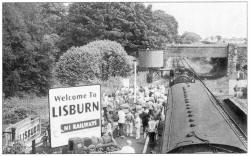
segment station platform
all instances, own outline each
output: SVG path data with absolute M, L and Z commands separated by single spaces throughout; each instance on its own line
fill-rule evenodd
M 247 115 L 248 113 L 247 103 L 246 103 L 240 99 L 233 97 L 232 97 L 228 99 L 232 102 L 240 109 Z

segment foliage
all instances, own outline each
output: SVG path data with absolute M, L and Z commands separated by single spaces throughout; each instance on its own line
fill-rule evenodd
M 189 44 L 198 42 L 202 39 L 201 38 L 198 34 L 191 32 L 184 32 L 181 36 L 181 38 L 180 39 L 182 44 Z
M 220 76 L 222 75 L 223 76 L 227 74 L 227 62 L 228 62 L 227 58 L 211 58 L 209 62 L 209 63 L 213 65 L 213 69 L 209 72 L 211 73 L 215 73 L 213 74 Z
M 24 143 L 19 141 L 14 141 L 12 145 L 4 146 L 3 150 L 3 154 L 25 154 L 25 151 L 26 147 Z
M 3 102 L 3 124 L 13 124 L 20 121 L 24 119 L 29 115 L 31 114 L 35 115 L 37 113 L 27 107 L 27 102 L 24 100 L 18 97 L 13 97 L 11 98 L 5 99 Z
M 18 96 L 22 96 L 27 93 L 34 93 L 40 96 L 46 95 L 52 84 L 55 64 L 66 51 L 73 46 L 81 46 L 93 41 L 106 39 L 119 42 L 128 54 L 147 47 L 154 48 L 161 48 L 164 43 L 169 43 L 174 42 L 177 38 L 177 29 L 178 25 L 175 18 L 161 11 L 152 11 L 152 5 L 145 6 L 143 3 L 125 2 L 97 2 L 99 3 L 92 2 L 90 3 L 72 3 L 66 8 L 62 3 L 3 3 L 3 92 L 6 97 Z M 97 77 L 92 80 L 93 72 L 88 81 L 95 81 L 100 78 L 104 80 L 111 76 L 127 76 L 129 72 L 129 66 L 131 59 L 123 54 L 111 55 L 110 57 L 105 51 L 105 55 L 99 57 L 98 68 L 94 65 L 94 77 Z M 73 77 L 74 81 L 81 78 Z M 96 51 L 102 51 L 99 47 Z
M 63 54 L 60 58 L 56 68 L 56 76 L 61 83 L 66 84 L 73 86 L 82 82 L 92 82 L 97 81 L 94 79 L 107 80 L 112 76 L 121 76 L 125 77 L 128 76 L 131 69 L 132 62 L 120 44 L 113 41 L 104 40 L 100 41 L 95 41 L 81 47 L 74 47 L 70 48 L 67 52 Z
M 100 79 L 103 80 L 108 80 L 109 77 L 113 76 L 118 76 L 127 77 L 130 73 L 132 66 L 132 57 L 129 57 L 126 53 L 123 47 L 118 43 L 114 41 L 105 40 L 102 40 L 98 41 L 91 42 L 85 46 L 92 50 L 88 51 L 100 60 L 98 60 L 99 63 L 100 73 L 98 74 Z
M 178 31 L 177 33 L 178 24 L 173 16 L 167 14 L 163 11 L 159 10 L 155 11 L 154 10 L 151 22 L 154 34 L 154 35 L 149 33 L 149 38 L 152 38 L 152 40 L 149 40 L 150 44 L 150 47 L 155 48 L 160 48 L 164 46 L 165 45 L 163 44 L 176 42 L 178 35 L 177 37 Z M 151 32 L 152 34 L 152 31 Z
M 53 66 L 54 56 L 59 50 L 51 40 L 45 40 L 56 36 L 58 35 L 53 35 L 52 24 L 47 21 L 54 21 L 52 20 L 47 20 L 47 18 L 52 16 L 52 14 L 44 14 L 43 3 L 4 3 L 3 6 L 3 87 L 3 91 L 6 97 L 19 95 L 24 92 L 31 93 L 35 93 L 38 95 L 43 95 L 47 94 L 48 88 L 50 87 L 51 79 L 51 67 Z
M 95 78 L 98 73 L 98 58 L 97 58 L 90 54 L 91 49 L 83 46 L 84 47 L 74 47 L 70 48 L 67 52 L 62 55 L 59 60 L 56 67 L 56 76 L 61 83 L 66 84 L 73 86 L 77 84 L 81 81 L 87 81 Z
M 62 35 L 61 35 L 65 30 L 67 26 L 67 7 L 64 6 L 63 3 L 40 3 L 42 8 L 41 15 L 42 13 L 42 19 L 44 23 L 43 27 L 48 33 L 44 35 L 43 41 L 48 45 L 48 48 L 52 49 L 50 50 L 55 59 L 56 62 L 62 54 L 62 51 L 58 48 L 62 39 Z
M 61 51 L 66 51 L 69 47 L 74 46 L 81 46 L 95 40 L 101 40 L 103 39 L 114 40 L 120 43 L 125 49 L 128 54 L 135 51 L 148 47 L 155 48 L 161 48 L 163 42 L 169 43 L 174 41 L 177 34 L 177 28 L 178 26 L 176 21 L 173 16 L 168 15 L 162 11 L 152 11 L 152 6 L 150 5 L 146 6 L 141 3 L 131 3 L 133 2 L 119 3 L 115 2 L 109 3 L 105 2 L 99 3 L 90 2 L 92 3 L 72 3 L 69 7 L 67 22 L 67 27 L 62 35 L 62 40 L 60 44 Z

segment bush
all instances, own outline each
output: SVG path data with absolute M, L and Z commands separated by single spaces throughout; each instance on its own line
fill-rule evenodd
M 118 43 L 113 41 L 105 40 L 101 40 L 99 41 L 95 41 L 81 47 L 73 47 L 69 49 L 66 53 L 61 56 L 57 64 L 56 71 L 56 76 L 62 84 L 67 84 L 73 86 L 82 82 L 92 82 L 98 80 L 107 80 L 111 77 L 119 76 L 126 77 L 130 75 L 132 64 L 132 58 L 128 56 L 122 46 Z
M 24 143 L 20 141 L 16 141 L 12 144 L 14 145 L 8 145 L 3 147 L 3 154 L 25 154 L 25 151 L 26 147 Z
M 132 64 L 132 58 L 128 56 L 123 47 L 118 43 L 114 41 L 106 40 L 101 40 L 97 41 L 91 42 L 85 46 L 91 49 L 90 53 L 91 53 L 98 57 L 100 61 L 99 67 L 101 72 L 99 75 L 101 80 L 107 80 L 112 76 L 120 76 L 125 77 L 129 76 L 131 70 Z
M 90 49 L 86 47 L 72 47 L 65 53 L 61 56 L 58 63 L 57 62 L 56 71 L 56 77 L 59 79 L 60 83 L 67 84 L 73 86 L 77 84 L 81 81 L 87 81 L 95 78 L 99 72 L 98 61 L 94 56 L 89 53 Z

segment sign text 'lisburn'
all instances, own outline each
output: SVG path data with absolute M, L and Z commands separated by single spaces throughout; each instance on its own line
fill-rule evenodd
M 60 105 L 57 107 L 52 107 L 52 113 L 53 117 L 57 117 L 70 115 L 86 113 L 95 111 L 99 111 L 100 107 L 99 107 L 100 105 L 98 101 L 94 102 L 89 102 L 73 104 L 65 105 Z M 85 94 L 71 95 L 67 95 L 69 94 L 64 95 L 54 96 L 55 102 L 59 102 L 58 103 L 66 101 L 72 101 L 84 99 L 89 98 L 96 98 L 96 93 L 92 92 L 89 92 L 89 95 Z
M 37 123 L 37 124 L 22 132 L 18 135 L 18 139 L 24 141 L 28 140 L 32 138 L 33 138 L 40 133 L 40 123 Z

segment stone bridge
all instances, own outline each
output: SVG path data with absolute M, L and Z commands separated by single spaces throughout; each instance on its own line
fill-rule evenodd
M 236 69 L 236 64 L 238 63 L 242 65 L 247 63 L 247 45 L 231 44 L 205 44 L 201 45 L 169 45 L 163 50 L 148 50 L 150 51 L 140 50 L 139 53 L 139 66 L 141 67 L 152 68 L 158 68 L 163 67 L 163 65 L 166 59 L 170 57 L 186 57 L 190 58 L 195 57 L 204 57 L 223 58 L 227 58 L 228 60 L 228 74 L 229 78 L 234 79 L 235 79 L 237 74 Z
M 228 55 L 228 45 L 212 45 L 207 44 L 203 45 L 169 45 L 164 51 L 165 57 L 213 57 L 220 58 L 227 57 Z

